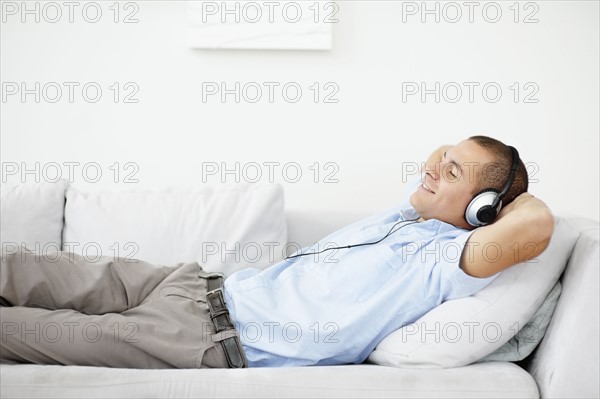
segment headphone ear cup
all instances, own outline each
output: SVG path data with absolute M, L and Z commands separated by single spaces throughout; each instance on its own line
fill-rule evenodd
M 477 218 L 480 222 L 482 225 L 486 225 L 493 221 L 496 217 L 497 213 L 495 209 L 493 209 L 492 205 L 487 205 L 483 207 L 477 212 Z
M 496 209 L 492 209 L 492 205 L 496 199 L 499 193 L 497 190 L 491 189 L 484 189 L 475 195 L 467 207 L 465 213 L 465 218 L 469 225 L 476 227 L 483 226 L 494 220 L 501 207 L 501 201 Z

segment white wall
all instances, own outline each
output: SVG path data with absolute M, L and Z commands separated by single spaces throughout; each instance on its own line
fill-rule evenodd
M 542 1 L 519 4 L 520 20 L 534 10 L 538 23 L 513 22 L 512 2 L 498 2 L 504 14 L 498 23 L 487 23 L 481 9 L 489 2 L 480 2 L 470 24 L 465 6 L 459 23 L 435 22 L 432 15 L 423 24 L 418 16 L 403 15 L 408 2 L 366 1 L 339 2 L 338 22 L 333 27 L 333 51 L 271 51 L 201 50 L 186 48 L 186 3 L 182 1 L 138 1 L 137 24 L 113 23 L 112 2 L 101 2 L 104 17 L 96 24 L 85 22 L 79 6 L 71 24 L 65 15 L 57 24 L 27 17 L 27 21 L 4 11 L 1 29 L 1 78 L 3 86 L 1 125 L 1 153 L 4 179 L 12 165 L 24 166 L 98 162 L 104 172 L 101 180 L 93 185 L 82 178 L 81 167 L 75 168 L 75 186 L 92 189 L 202 185 L 202 166 L 204 162 L 233 163 L 297 162 L 304 172 L 299 183 L 286 183 L 280 166 L 275 169 L 275 180 L 284 184 L 288 208 L 355 210 L 373 211 L 394 205 L 403 190 L 402 162 L 418 163 L 437 145 L 456 142 L 472 134 L 489 134 L 517 147 L 523 159 L 536 171 L 530 191 L 547 202 L 554 211 L 599 217 L 599 4 L 592 1 Z M 287 103 L 277 91 L 275 102 L 235 103 L 231 95 L 224 104 L 215 98 L 202 102 L 202 82 L 242 82 L 296 82 L 305 90 L 299 103 Z M 403 82 L 426 82 L 431 89 L 435 82 L 479 82 L 472 104 L 465 87 L 462 99 L 455 104 L 428 96 L 423 104 L 416 95 L 402 101 Z M 73 104 L 68 101 L 66 86 L 58 103 L 7 94 L 12 82 L 19 84 L 78 82 Z M 314 103 L 309 85 L 333 82 L 339 87 L 338 103 Z M 116 162 L 138 164 L 137 184 L 114 183 L 110 166 Z M 139 86 L 138 103 L 113 103 L 111 83 L 118 82 L 123 92 L 124 83 L 133 82 Z M 538 86 L 537 103 L 515 102 L 510 87 L 518 81 L 522 96 L 532 91 L 523 87 L 530 81 Z M 82 98 L 81 87 L 88 82 L 97 82 L 104 91 L 98 103 L 88 103 Z M 486 102 L 480 88 L 488 82 L 495 82 L 504 90 L 498 103 Z M 323 183 L 327 162 L 336 163 L 338 183 Z M 316 184 L 310 165 L 319 162 L 321 173 Z M 263 182 L 267 182 L 267 167 L 263 167 Z M 207 183 L 221 184 L 213 175 Z M 49 85 L 46 98 L 55 96 Z

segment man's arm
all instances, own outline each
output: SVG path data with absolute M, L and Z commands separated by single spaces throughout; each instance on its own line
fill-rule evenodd
M 481 278 L 493 275 L 515 264 L 529 260 L 541 254 L 547 247 L 554 228 L 554 219 L 550 210 L 542 201 L 527 193 L 523 193 L 507 206 L 501 210 L 495 222 L 483 227 L 477 228 L 469 238 L 461 256 L 460 266 L 466 274 Z

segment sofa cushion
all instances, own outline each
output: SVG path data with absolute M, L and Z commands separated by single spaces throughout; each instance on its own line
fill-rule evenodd
M 46 182 L 36 183 L 32 182 L 3 184 L 0 191 L 0 234 L 3 248 L 8 252 L 15 252 L 17 248 L 25 247 L 39 254 L 43 254 L 60 250 L 61 246 L 61 237 L 63 226 L 65 192 L 70 183 L 66 180 L 62 179 L 56 182 Z
M 152 263 L 168 265 L 179 262 L 196 261 L 208 271 L 219 271 L 227 275 L 246 267 L 264 268 L 281 259 L 286 239 L 286 228 L 283 207 L 283 191 L 280 185 L 256 185 L 247 184 L 235 186 L 208 186 L 196 189 L 168 188 L 157 190 L 146 190 L 142 189 L 118 191 L 83 192 L 71 186 L 67 192 L 63 249 L 83 255 L 92 261 L 99 256 L 108 256 L 133 259 L 141 259 Z
M 458 367 L 473 363 L 496 350 L 503 345 L 530 320 L 559 278 L 567 262 L 579 234 L 565 219 L 557 217 L 555 221 L 555 230 L 548 247 L 538 258 L 514 266 L 502 272 L 491 284 L 472 296 L 448 301 L 433 309 L 418 320 L 392 333 L 383 340 L 369 357 L 369 361 L 380 364 L 401 367 Z
M 476 364 L 463 368 L 427 370 L 403 369 L 371 365 L 357 365 L 231 369 L 199 369 L 157 370 L 115 369 L 100 367 L 20 365 L 1 365 L 0 397 L 21 398 L 43 397 L 66 398 L 99 397 L 106 398 L 243 398 L 380 398 L 510 398 L 539 398 L 538 390 L 534 380 L 526 371 L 514 364 L 502 362 Z

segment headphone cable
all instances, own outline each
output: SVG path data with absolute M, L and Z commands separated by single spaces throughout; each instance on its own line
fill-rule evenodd
M 294 255 L 286 257 L 285 259 L 290 259 L 302 256 L 309 255 L 316 255 L 329 250 L 338 249 L 347 249 L 360 246 L 377 244 L 382 241 L 390 235 L 409 225 L 417 223 L 420 217 L 414 219 L 402 220 L 394 224 L 388 233 L 383 237 L 377 241 L 365 243 L 355 244 L 339 247 L 334 247 L 326 248 L 320 251 L 316 252 L 312 252 Z M 400 226 L 397 230 L 392 231 L 397 225 L 404 222 L 411 222 Z

